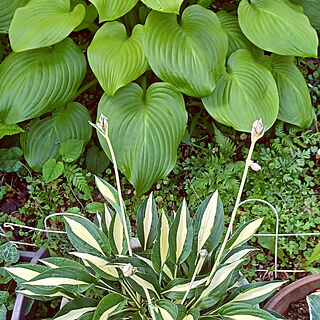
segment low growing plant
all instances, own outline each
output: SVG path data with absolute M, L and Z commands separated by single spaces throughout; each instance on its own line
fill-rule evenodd
M 117 190 L 100 178 L 96 177 L 96 183 L 100 191 L 111 206 L 106 206 L 103 214 L 97 214 L 96 224 L 80 216 L 65 216 L 67 234 L 76 251 L 70 253 L 81 259 L 82 263 L 65 258 L 47 258 L 42 260 L 44 265 L 22 265 L 6 269 L 23 288 L 21 292 L 30 297 L 43 300 L 64 296 L 70 301 L 58 313 L 54 319 L 165 319 L 232 319 L 236 320 L 259 319 L 271 320 L 283 318 L 275 313 L 257 308 L 255 305 L 263 301 L 284 283 L 280 281 L 248 284 L 239 288 L 238 282 L 241 278 L 240 269 L 248 256 L 255 248 L 247 246 L 246 242 L 252 237 L 262 222 L 263 218 L 246 222 L 231 236 L 234 221 L 249 167 L 253 165 L 251 158 L 256 141 L 264 134 L 265 128 L 260 121 L 255 121 L 251 135 L 251 144 L 238 194 L 226 234 L 223 238 L 224 220 L 223 206 L 217 191 L 205 200 L 194 214 L 190 215 L 185 199 L 177 211 L 168 216 L 163 209 L 159 217 L 152 194 L 142 203 L 137 213 L 137 233 L 141 246 L 140 252 L 132 252 L 129 226 L 120 189 L 120 184 L 116 161 L 108 134 L 108 123 L 103 115 L 95 126 L 105 138 L 114 164 L 117 186 Z

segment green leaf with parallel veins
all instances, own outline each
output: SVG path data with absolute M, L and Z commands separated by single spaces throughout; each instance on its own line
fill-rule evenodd
M 17 123 L 26 120 L 42 115 L 67 102 L 72 98 L 82 81 L 86 72 L 86 60 L 84 55 L 71 39 L 67 39 L 51 48 L 38 49 L 19 53 L 11 53 L 0 65 L 0 83 L 5 83 L 5 85 L 0 87 L 0 121 L 9 124 Z
M 15 12 L 17 8 L 21 7 L 27 4 L 29 0 L 1 0 L 0 5 L 0 34 L 3 33 L 8 33 L 10 24 Z
M 175 164 L 177 148 L 185 132 L 187 121 L 187 116 L 182 95 L 172 85 L 165 83 L 154 83 L 144 92 L 136 83 L 132 83 L 118 90 L 112 99 L 105 95 L 100 100 L 97 117 L 102 113 L 109 118 L 109 136 L 114 149 L 118 165 L 120 169 L 123 173 L 134 186 L 138 195 L 147 191 L 155 181 L 166 176 L 171 171 Z M 98 134 L 101 145 L 107 154 L 109 152 L 107 144 L 104 138 Z
M 184 0 L 141 0 L 145 5 L 153 9 L 154 10 L 159 11 L 165 13 L 170 13 L 179 14 L 180 7 L 183 1 Z
M 226 33 L 221 26 L 220 22 L 215 13 L 198 5 L 193 5 L 186 8 L 182 15 L 180 25 L 175 14 L 166 14 L 154 11 L 149 14 L 145 25 L 143 43 L 145 53 L 152 69 L 160 79 L 170 83 L 182 92 L 191 96 L 200 97 L 209 95 L 215 87 L 217 79 L 224 70 L 225 61 L 228 45 L 228 38 Z
M 24 130 L 17 125 L 15 124 L 4 124 L 0 123 L 0 139 L 7 135 L 14 135 L 18 133 L 24 132 Z
M 307 57 L 317 57 L 318 38 L 316 32 L 312 27 L 308 19 L 305 15 L 294 8 L 285 0 L 242 0 L 238 8 L 239 22 L 242 31 L 249 40 L 262 49 L 276 53 L 280 55 L 287 55 Z
M 315 29 L 320 29 L 320 4 L 319 0 L 289 0 L 294 4 L 299 5 L 303 7 L 304 14 L 308 17 L 312 25 Z
M 258 48 L 245 37 L 240 28 L 237 16 L 229 13 L 225 11 L 218 11 L 217 14 L 223 28 L 228 36 L 228 51 L 227 55 L 229 56 L 235 51 L 239 49 L 247 49 L 254 56 L 258 56 L 263 54 L 262 50 Z
M 78 159 L 81 154 L 83 150 L 84 145 L 84 141 L 83 140 L 75 139 L 69 139 L 62 143 L 59 150 L 59 154 L 61 155 L 63 160 L 66 162 L 72 162 Z
M 110 0 L 89 0 L 96 8 L 99 14 L 99 22 L 116 20 L 117 19 L 124 15 L 128 12 L 136 5 L 139 0 L 116 0 L 118 1 Z
M 52 0 L 48 2 L 41 0 L 30 0 L 26 6 L 17 9 L 12 20 L 9 30 L 9 37 L 11 46 L 14 52 L 19 52 L 39 48 L 47 47 L 63 40 L 81 23 L 85 16 L 85 8 L 82 4 L 78 4 L 70 13 L 70 0 Z
M 270 56 L 265 56 L 261 57 L 262 61 L 270 70 L 277 84 L 279 95 L 279 101 L 280 105 L 278 119 L 283 121 L 306 129 L 311 123 L 313 118 L 312 111 L 312 106 L 310 94 L 305 79 L 295 64 L 295 58 L 290 56 L 281 56 L 274 54 Z
M 228 61 L 227 72 L 223 73 L 211 95 L 202 99 L 203 104 L 212 117 L 219 122 L 232 127 L 240 131 L 251 132 L 253 122 L 258 119 L 261 119 L 268 130 L 273 124 L 277 118 L 279 110 L 279 98 L 276 83 L 269 70 L 254 60 L 249 52 L 244 49 L 240 49 L 232 54 Z
M 82 105 L 78 103 L 69 103 L 67 106 L 54 111 L 52 115 L 41 120 L 37 119 L 32 121 L 29 125 L 29 130 L 21 135 L 20 140 L 25 159 L 31 168 L 36 171 L 41 171 L 44 164 L 48 159 L 57 157 L 60 144 L 70 139 L 76 139 L 83 140 L 86 145 L 91 137 L 92 129 L 88 122 L 91 120 L 88 110 Z
M 102 26 L 96 33 L 92 42 L 88 48 L 88 58 L 90 66 L 97 78 L 102 88 L 103 88 L 107 95 L 112 96 L 120 88 L 135 80 L 147 70 L 148 63 L 142 49 L 142 45 L 143 25 L 136 25 L 133 30 L 131 37 L 127 37 L 126 28 L 121 22 L 109 22 Z
M 56 159 L 48 159 L 45 163 L 42 170 L 43 175 L 43 179 L 44 179 L 46 183 L 48 183 L 56 179 L 62 174 L 64 170 L 64 166 L 62 162 L 61 161 L 57 162 Z

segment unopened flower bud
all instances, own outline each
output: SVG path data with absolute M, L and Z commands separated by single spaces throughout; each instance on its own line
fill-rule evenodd
M 261 166 L 257 163 L 252 162 L 250 165 L 251 169 L 257 172 L 261 170 Z
M 200 254 L 200 257 L 203 258 L 207 257 L 208 253 L 209 252 L 205 249 L 202 249 L 199 254 Z
M 251 138 L 254 142 L 255 141 L 261 138 L 264 134 L 265 130 L 265 126 L 263 124 L 261 118 L 260 120 L 256 120 L 253 124 L 251 134 Z
M 135 268 L 130 264 L 128 264 L 124 266 L 122 270 L 125 277 L 129 277 L 133 275 L 135 272 Z
M 108 121 L 107 117 L 105 117 L 102 113 L 99 118 L 99 122 L 98 122 L 95 124 L 89 121 L 90 125 L 91 125 L 99 131 L 103 136 L 107 136 L 108 134 Z

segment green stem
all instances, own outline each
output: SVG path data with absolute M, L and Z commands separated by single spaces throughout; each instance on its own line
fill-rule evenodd
M 86 27 L 90 32 L 95 33 L 96 33 L 96 32 L 99 28 L 99 26 L 93 22 L 87 25 L 89 26 Z
M 72 102 L 75 99 L 84 92 L 88 90 L 91 86 L 92 87 L 98 83 L 98 80 L 95 78 L 89 82 L 79 89 L 75 94 L 71 100 Z
M 106 134 L 105 137 L 106 140 L 108 145 L 114 167 L 115 174 L 117 187 L 118 196 L 119 196 L 120 207 L 122 218 L 122 222 L 125 233 L 126 240 L 129 252 L 129 255 L 132 256 L 132 250 L 131 248 L 129 235 L 128 228 L 124 211 L 123 198 L 122 198 L 120 181 L 119 176 L 116 160 L 113 148 L 110 140 L 108 134 Z
M 135 297 L 133 292 L 132 292 L 129 284 L 128 286 L 125 280 L 123 281 L 123 285 L 125 289 L 139 309 L 141 308 L 141 306 Z

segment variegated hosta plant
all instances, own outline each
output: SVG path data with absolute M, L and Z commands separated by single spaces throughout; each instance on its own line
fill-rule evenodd
M 142 203 L 137 213 L 137 235 L 142 247 L 137 251 L 131 249 L 129 220 L 126 216 L 120 189 L 119 177 L 112 147 L 108 135 L 108 122 L 102 115 L 100 122 L 95 126 L 106 139 L 114 163 L 118 191 L 105 181 L 96 177 L 97 186 L 109 204 L 102 213 L 98 213 L 94 223 L 80 216 L 65 216 L 67 234 L 76 251 L 69 253 L 74 257 L 79 258 L 80 263 L 72 259 L 54 257 L 43 259 L 43 265 L 31 265 L 25 264 L 6 269 L 23 288 L 21 292 L 29 297 L 42 300 L 64 297 L 69 301 L 54 318 L 59 320 L 86 319 L 132 319 L 173 320 L 177 319 L 192 320 L 201 319 L 268 320 L 281 319 L 279 315 L 257 308 L 255 305 L 263 301 L 282 285 L 281 281 L 248 284 L 243 286 L 238 285 L 241 275 L 240 271 L 248 256 L 255 248 L 248 246 L 247 242 L 255 233 L 262 222 L 262 218 L 245 223 L 230 236 L 241 194 L 249 166 L 253 165 L 251 157 L 255 142 L 263 135 L 265 128 L 260 121 L 255 121 L 252 132 L 252 141 L 238 197 L 226 235 L 223 238 L 224 224 L 224 216 L 223 207 L 217 191 L 205 200 L 195 213 L 189 213 L 185 199 L 177 212 L 168 213 L 156 207 L 152 194 Z

